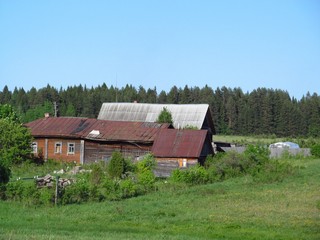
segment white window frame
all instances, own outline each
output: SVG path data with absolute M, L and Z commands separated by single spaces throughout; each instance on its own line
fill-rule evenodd
M 67 154 L 70 155 L 74 155 L 75 153 L 75 143 L 73 142 L 68 142 Z M 73 151 L 70 151 L 70 148 L 72 145 Z
M 55 142 L 55 146 L 54 151 L 55 154 L 61 154 L 62 152 L 62 142 Z M 57 150 L 57 146 L 60 145 L 60 148 L 58 152 Z
M 182 162 L 182 167 L 187 167 L 188 165 L 187 159 L 183 159 Z
M 37 154 L 38 152 L 38 143 L 36 142 L 32 142 L 31 146 L 32 150 L 33 155 L 34 154 Z

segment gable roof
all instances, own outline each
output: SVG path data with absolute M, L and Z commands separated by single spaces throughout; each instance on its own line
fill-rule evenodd
M 49 117 L 47 118 L 42 118 L 26 124 L 24 125 L 31 129 L 32 136 L 37 137 L 53 137 L 74 138 L 95 140 L 104 141 L 122 141 L 145 142 L 153 142 L 160 129 L 170 127 L 170 124 L 164 124 L 140 122 L 132 122 L 122 121 L 124 122 L 92 119 L 88 118 L 66 117 Z
M 157 119 L 163 108 L 167 108 L 172 114 L 173 124 L 174 128 L 179 129 L 184 128 L 188 126 L 193 126 L 199 129 L 211 129 L 212 133 L 215 133 L 215 131 L 210 111 L 208 104 L 158 104 L 136 103 L 103 103 L 98 116 L 98 119 L 118 121 L 129 121 L 152 122 L 156 122 Z
M 207 135 L 208 130 L 188 130 L 166 129 L 161 129 L 154 143 L 151 151 L 152 151 L 155 157 L 181 157 L 198 158 L 201 156 L 201 152 L 203 148 Z

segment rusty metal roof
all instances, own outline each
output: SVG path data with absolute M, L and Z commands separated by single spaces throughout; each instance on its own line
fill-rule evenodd
M 152 151 L 155 157 L 182 157 L 199 158 L 207 136 L 207 130 L 188 130 L 166 129 L 161 129 L 161 130 L 156 138 L 151 151 Z
M 26 127 L 30 128 L 33 136 L 38 137 L 61 137 L 80 138 L 84 130 L 89 127 L 89 123 L 87 118 L 64 117 L 59 118 L 53 117 L 49 117 L 47 118 L 42 118 L 29 123 L 25 124 Z
M 49 117 L 36 120 L 32 122 L 25 124 L 25 126 L 31 129 L 31 132 L 34 137 L 54 137 L 77 138 L 104 141 L 122 141 L 145 142 L 153 142 L 158 132 L 163 128 L 169 128 L 170 124 L 164 124 L 140 122 L 125 122 L 113 121 L 71 117 Z

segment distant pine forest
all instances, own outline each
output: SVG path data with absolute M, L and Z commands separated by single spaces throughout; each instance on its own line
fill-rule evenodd
M 174 104 L 196 104 L 205 103 L 209 104 L 217 134 L 240 135 L 271 135 L 279 137 L 320 137 L 320 97 L 316 93 L 310 94 L 309 92 L 299 100 L 291 97 L 287 91 L 275 89 L 261 88 L 256 89 L 251 92 L 244 92 L 239 88 L 230 88 L 224 87 L 213 89 L 207 85 L 202 88 L 185 86 L 181 88 L 174 86 L 167 92 L 163 91 L 157 92 L 157 88 L 147 89 L 141 86 L 137 88 L 129 84 L 120 88 L 103 84 L 96 87 L 88 88 L 82 85 L 58 89 L 49 85 L 40 89 L 32 88 L 26 92 L 23 88 L 16 88 L 11 92 L 6 85 L 0 93 L 0 104 L 11 104 L 21 117 L 22 122 L 29 122 L 42 117 L 47 112 L 54 116 L 56 108 L 58 116 L 67 116 L 96 118 L 103 102 L 128 102 Z

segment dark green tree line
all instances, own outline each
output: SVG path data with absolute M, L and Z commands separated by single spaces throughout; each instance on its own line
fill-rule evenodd
M 194 104 L 205 103 L 209 104 L 216 130 L 218 134 L 239 134 L 243 135 L 260 134 L 270 134 L 278 136 L 309 136 L 320 137 L 320 96 L 316 93 L 312 94 L 308 93 L 299 100 L 291 97 L 287 91 L 276 89 L 259 88 L 252 91 L 244 93 L 239 87 L 233 89 L 225 87 L 214 89 L 207 85 L 201 88 L 186 86 L 182 88 L 174 86 L 167 92 L 162 90 L 158 93 L 156 88 L 150 89 L 145 89 L 142 85 L 137 88 L 129 84 L 121 88 L 110 86 L 104 83 L 96 87 L 89 88 L 85 85 L 73 86 L 57 89 L 49 85 L 40 89 L 31 88 L 28 92 L 21 88 L 16 88 L 11 92 L 6 85 L 0 93 L 0 104 L 8 104 L 12 105 L 21 118 L 22 122 L 28 122 L 41 117 L 47 112 L 54 116 L 55 111 L 54 106 L 54 102 L 56 104 L 59 116 L 90 117 L 97 118 L 102 102 L 128 102 L 180 104 Z

